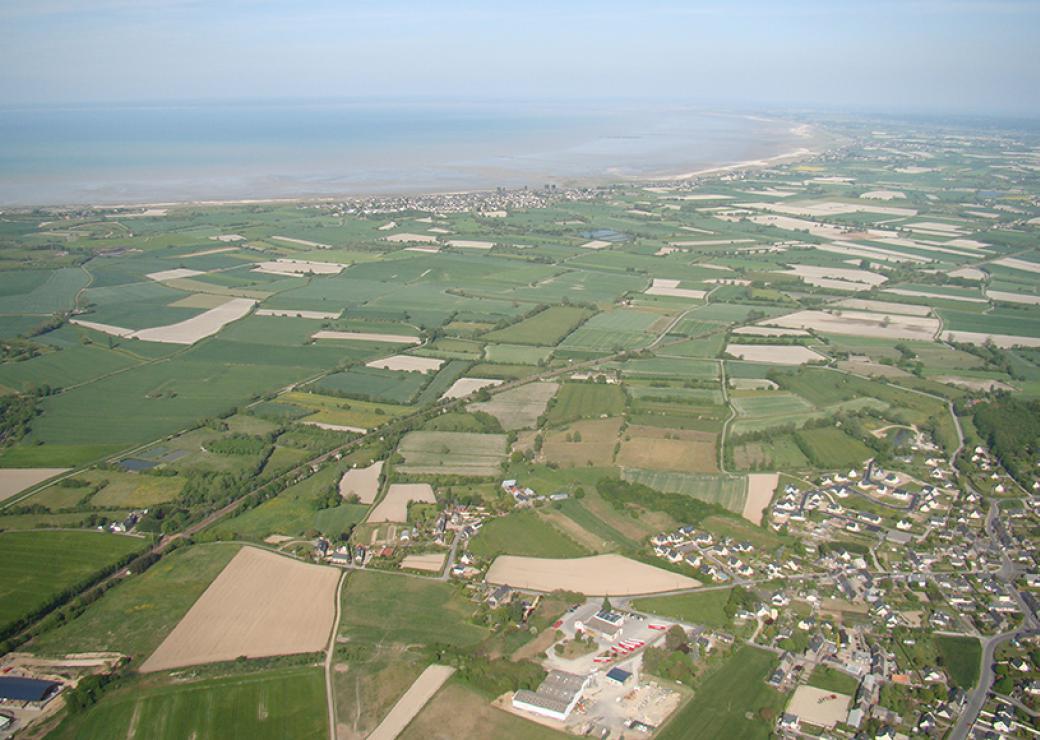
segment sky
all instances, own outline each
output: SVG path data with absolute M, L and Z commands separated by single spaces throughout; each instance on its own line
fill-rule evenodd
M 228 99 L 392 97 L 424 96 L 439 99 L 658 99 L 703 105 L 828 108 L 893 112 L 1040 116 L 1040 0 L 756 0 L 752 1 L 580 0 L 417 0 L 0 0 L 4 42 L 0 47 L 0 99 L 9 104 Z

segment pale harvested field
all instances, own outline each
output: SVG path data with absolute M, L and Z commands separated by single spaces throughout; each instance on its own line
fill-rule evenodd
M 943 336 L 944 340 L 982 345 L 989 341 L 1001 348 L 1010 348 L 1015 346 L 1034 347 L 1040 347 L 1040 338 L 998 334 L 991 334 L 961 331 L 944 331 Z
M 769 325 L 791 328 L 808 329 L 821 333 L 893 339 L 915 339 L 931 341 L 941 326 L 936 318 L 850 311 L 843 311 L 838 315 L 816 310 L 805 310 L 767 320 Z
M 116 326 L 108 324 L 75 318 L 71 318 L 70 323 L 107 334 L 124 338 L 130 338 L 135 335 L 135 331 L 131 329 Z
M 378 368 L 396 371 L 420 372 L 424 373 L 438 370 L 445 361 L 440 359 L 405 355 L 394 355 L 389 357 L 371 361 L 366 363 L 366 367 Z
M 936 381 L 964 388 L 975 391 L 985 391 L 987 392 L 996 390 L 1015 391 L 1013 387 L 1000 381 L 992 379 L 979 379 L 961 378 L 953 376 L 942 376 L 934 378 Z
M 963 228 L 959 226 L 951 224 L 939 222 L 914 222 L 916 223 L 905 224 L 904 228 L 916 231 L 920 231 L 926 233 L 932 232 L 933 233 L 955 235 L 963 235 L 965 232 Z
M 826 357 L 806 347 L 798 345 L 728 344 L 725 351 L 729 354 L 742 360 L 783 365 L 801 365 L 828 359 Z
M 424 482 L 414 484 L 394 484 L 390 485 L 386 495 L 383 499 L 370 514 L 367 520 L 369 523 L 392 522 L 407 522 L 407 507 L 409 502 L 435 503 L 436 499 L 432 487 Z
M 232 246 L 226 247 L 219 247 L 203 250 L 182 255 L 183 258 L 188 258 L 206 256 L 228 252 L 237 251 L 240 247 Z M 237 241 L 243 238 L 237 235 L 226 235 L 221 237 L 210 237 L 210 239 L 222 241 Z M 237 237 L 236 239 L 227 239 L 232 236 Z
M 446 243 L 451 247 L 460 248 L 476 249 L 487 250 L 493 248 L 494 244 L 493 242 L 474 240 L 450 240 Z
M 1030 305 L 1040 305 L 1040 295 L 1034 295 L 1015 293 L 1003 291 L 987 290 L 986 294 L 991 300 Z
M 378 227 L 378 231 L 388 231 L 396 228 L 397 224 L 395 221 L 390 221 Z
M 599 240 L 591 240 L 581 245 L 581 248 L 587 249 L 591 249 L 595 250 L 607 248 L 611 246 L 610 242 Z
M 162 281 L 186 278 L 197 276 L 205 273 L 200 271 L 183 268 L 175 268 L 146 274 L 146 278 L 155 281 Z
M 408 555 L 403 558 L 401 564 L 401 568 L 407 568 L 438 573 L 443 570 L 446 553 L 432 553 L 413 555 Z
M 837 367 L 842 370 L 866 376 L 891 378 L 906 377 L 911 374 L 898 367 L 891 365 L 887 365 L 866 361 L 842 360 L 837 363 Z
M 742 514 L 745 519 L 756 525 L 760 525 L 765 511 L 769 506 L 778 484 L 780 474 L 774 473 L 767 473 L 763 474 L 748 474 L 747 494 Z
M 748 217 L 749 221 L 757 224 L 771 226 L 789 231 L 806 231 L 815 236 L 834 239 L 839 239 L 846 235 L 848 230 L 843 227 L 796 218 L 788 216 L 770 214 L 766 215 L 755 215 Z M 723 220 L 740 221 L 740 216 L 729 216 L 719 215 Z
M 917 240 L 895 236 L 890 232 L 883 232 L 879 230 L 871 230 L 872 240 L 883 244 L 949 254 L 965 257 L 974 258 L 978 257 L 977 251 L 949 248 L 953 242 L 937 242 Z
M 791 216 L 825 217 L 830 216 L 864 212 L 890 216 L 908 217 L 917 215 L 916 209 L 874 205 L 870 203 L 847 203 L 835 201 L 827 201 L 815 203 L 770 203 L 764 202 L 735 204 L 739 207 L 770 211 Z
M 863 193 L 859 196 L 862 199 L 886 200 L 902 199 L 906 198 L 906 194 L 900 191 L 882 190 L 876 190 Z
M 979 281 L 983 280 L 987 278 L 987 273 L 977 268 L 969 267 L 964 267 L 950 272 L 948 276 L 970 280 Z
M 321 248 L 330 249 L 331 245 L 316 242 L 302 239 L 282 236 L 272 236 L 271 239 L 287 243 L 294 244 L 316 248 Z
M 504 382 L 500 379 L 474 378 L 460 378 L 454 382 L 452 386 L 441 396 L 441 399 L 453 399 L 466 397 L 475 392 L 487 387 L 495 386 Z
M 316 320 L 338 319 L 342 312 L 329 312 L 293 309 L 259 309 L 255 312 L 257 316 L 278 317 L 292 317 Z
M 254 271 L 263 273 L 290 276 L 295 276 L 304 274 L 327 275 L 337 274 L 350 265 L 303 260 L 283 259 L 258 263 Z
M 299 423 L 316 427 L 325 430 L 358 433 L 365 434 L 368 430 L 364 428 L 353 426 L 335 424 L 315 421 L 301 421 Z
M 246 316 L 255 304 L 255 300 L 244 298 L 233 298 L 221 305 L 189 319 L 174 324 L 136 331 L 133 336 L 144 341 L 189 345 L 218 332 L 227 324 Z
M 655 295 L 687 298 L 701 300 L 706 295 L 706 291 L 693 289 L 685 289 L 677 287 L 680 281 L 669 279 L 654 279 L 651 287 L 647 288 L 644 292 L 648 295 Z
M 793 329 L 778 327 L 756 326 L 744 326 L 733 330 L 731 334 L 741 335 L 773 337 L 771 336 L 810 336 L 809 332 L 799 329 Z
M 726 200 L 732 199 L 732 196 L 726 195 L 706 193 L 696 193 L 692 194 L 674 196 L 676 200 L 693 201 Z
M 495 395 L 490 401 L 471 404 L 469 410 L 486 412 L 497 418 L 505 430 L 509 431 L 535 427 L 538 418 L 544 413 L 549 400 L 558 392 L 559 384 L 551 382 L 535 382 Z
M 443 228 L 438 227 L 434 227 L 427 230 L 430 233 L 444 235 L 453 233 L 451 230 Z
M 835 242 L 828 244 L 818 244 L 813 247 L 821 251 L 856 257 L 861 257 L 877 261 L 901 263 L 903 262 L 926 263 L 930 261 L 926 258 L 896 251 L 861 245 L 849 242 Z
M 669 242 L 669 246 L 678 247 L 714 246 L 720 246 L 736 244 L 754 243 L 755 239 L 729 239 L 727 240 L 695 240 L 675 241 Z
M 345 499 L 355 494 L 359 497 L 359 503 L 370 504 L 374 502 L 378 494 L 379 488 L 379 481 L 383 466 L 383 461 L 377 461 L 364 468 L 354 468 L 344 473 L 338 485 L 338 490 L 341 497 Z
M 335 595 L 340 574 L 336 569 L 302 563 L 258 548 L 244 546 L 221 572 L 158 648 L 141 666 L 141 672 L 151 672 L 207 663 L 233 660 L 243 655 L 250 658 L 322 651 L 327 644 L 335 616 Z
M 863 299 L 846 299 L 832 305 L 840 308 L 875 312 L 921 316 L 927 316 L 932 312 L 929 306 Z
M 541 453 L 543 461 L 555 463 L 563 467 L 585 467 L 589 461 L 597 465 L 609 465 L 612 461 L 620 427 L 623 419 L 616 418 L 586 420 L 574 422 L 565 429 L 547 431 Z M 567 434 L 580 433 L 581 441 L 567 441 Z
M 211 241 L 217 241 L 225 243 L 231 243 L 245 240 L 244 236 L 237 234 L 222 234 L 208 237 Z M 196 255 L 187 255 L 190 256 L 198 256 Z
M 422 253 L 436 254 L 440 252 L 440 247 L 406 247 L 403 251 L 417 252 Z
M 426 234 L 403 233 L 399 233 L 385 237 L 385 241 L 396 243 L 436 243 L 437 237 Z
M 1040 273 L 1040 263 L 1009 257 L 996 260 L 992 263 L 1013 269 L 1023 271 L 1034 273 Z
M 911 297 L 915 297 L 975 303 L 988 303 L 988 299 L 979 297 L 943 294 L 943 293 L 896 288 L 883 289 L 883 292 Z
M 426 668 L 394 706 L 388 714 L 368 737 L 368 740 L 395 740 L 456 670 L 452 667 L 434 664 Z
M 806 685 L 800 685 L 795 691 L 788 705 L 787 712 L 798 716 L 803 722 L 829 730 L 833 729 L 836 724 L 845 721 L 852 698 L 847 695 L 833 692 Z
M 39 483 L 69 470 L 69 468 L 6 468 L 0 470 L 0 501 L 6 500 Z
M 656 593 L 675 590 L 696 588 L 701 585 L 699 581 L 614 554 L 606 554 L 582 558 L 556 559 L 504 555 L 496 558 L 486 576 L 487 583 L 504 584 L 520 589 L 548 592 L 562 589 L 592 596 L 619 596 Z
M 678 472 L 711 473 L 718 472 L 717 462 L 716 435 L 710 432 L 682 430 L 636 425 L 631 425 L 624 431 L 615 463 L 624 467 Z
M 361 332 L 321 330 L 315 333 L 312 338 L 318 340 L 322 339 L 337 340 L 348 340 L 390 343 L 417 344 L 422 343 L 420 339 L 414 336 Z

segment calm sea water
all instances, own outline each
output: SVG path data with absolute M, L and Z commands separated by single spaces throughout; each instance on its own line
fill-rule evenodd
M 327 103 L 276 103 L 0 108 L 0 205 L 143 202 L 434 191 L 588 181 L 672 173 L 777 154 L 797 146 L 784 122 L 655 106 L 445 104 L 371 101 Z

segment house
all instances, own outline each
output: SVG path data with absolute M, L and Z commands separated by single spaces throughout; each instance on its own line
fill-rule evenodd
M 487 598 L 488 605 L 493 609 L 503 605 L 508 604 L 512 597 L 512 589 L 506 585 L 501 585 L 494 590 Z
M 580 699 L 591 678 L 557 670 L 552 670 L 536 691 L 523 689 L 515 692 L 512 701 L 512 707 L 560 721 L 565 721 Z

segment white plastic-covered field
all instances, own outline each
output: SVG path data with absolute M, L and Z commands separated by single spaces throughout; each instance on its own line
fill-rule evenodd
M 324 649 L 329 639 L 335 618 L 335 596 L 340 573 L 337 569 L 303 563 L 262 549 L 245 547 L 238 552 L 155 651 L 141 666 L 141 672 L 151 672 L 215 662 L 228 661 L 244 656 L 251 658 L 316 652 Z
M 408 484 L 391 484 L 386 495 L 369 515 L 367 521 L 371 523 L 392 522 L 407 522 L 407 509 L 409 502 L 435 503 L 436 499 L 432 487 L 425 483 L 412 483 Z
M 703 290 L 679 288 L 680 281 L 673 279 L 666 279 L 654 278 L 651 286 L 644 291 L 646 295 L 652 295 L 687 298 L 698 300 L 703 299 L 707 292 Z
M 453 240 L 449 240 L 447 244 L 452 247 L 459 248 L 489 250 L 495 246 L 493 242 L 477 240 L 468 240 L 457 239 Z
M 939 320 L 930 317 L 914 316 L 846 310 L 834 313 L 820 310 L 805 310 L 766 320 L 767 325 L 812 330 L 819 333 L 858 336 L 891 339 L 915 339 L 931 341 L 940 328 Z
M 701 587 L 700 581 L 617 555 L 608 554 L 581 558 L 558 559 L 503 555 L 496 558 L 486 576 L 487 583 L 506 584 L 514 588 L 546 592 L 561 590 L 572 591 L 592 596 L 618 596 L 657 593 Z
M 432 244 L 437 242 L 437 237 L 426 234 L 402 233 L 397 233 L 385 237 L 386 241 L 394 243 L 428 243 Z
M 365 364 L 369 367 L 397 371 L 420 372 L 424 373 L 438 370 L 445 361 L 440 359 L 421 357 L 409 355 L 395 355 L 371 361 Z
M 203 272 L 185 268 L 176 268 L 172 269 L 149 273 L 145 277 L 151 280 L 160 282 L 170 280 L 188 278 L 203 274 Z
M 337 274 L 350 265 L 343 264 L 281 258 L 274 261 L 261 262 L 254 268 L 254 272 L 288 276 L 295 276 L 305 274 L 326 275 Z
M 783 365 L 798 365 L 827 360 L 825 356 L 801 345 L 728 344 L 725 351 L 732 356 L 745 361 L 768 363 Z
M 253 299 L 239 298 L 232 298 L 221 304 L 189 319 L 168 325 L 136 330 L 80 319 L 71 319 L 69 323 L 123 338 L 137 338 L 142 340 L 163 343 L 190 345 L 218 332 L 227 324 L 243 317 L 250 311 L 255 303 Z
M 383 461 L 377 461 L 366 467 L 351 469 L 345 472 L 340 481 L 338 487 L 339 493 L 345 500 L 353 495 L 358 495 L 359 503 L 370 504 L 374 502 L 378 494 L 379 486 L 379 481 L 383 466 Z

